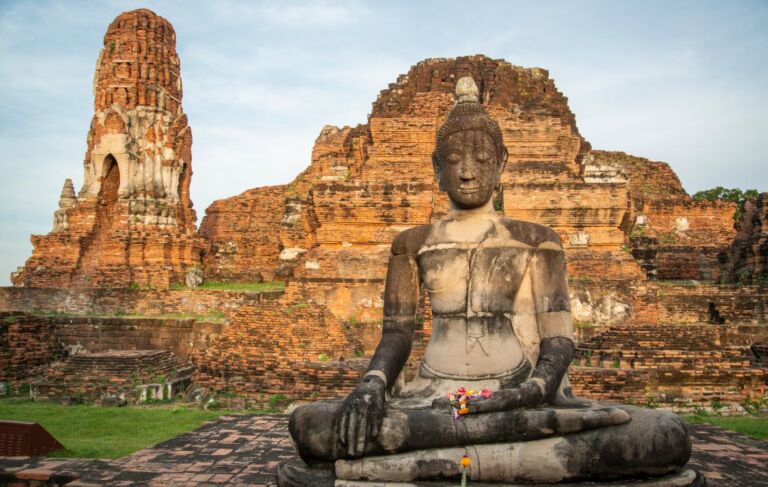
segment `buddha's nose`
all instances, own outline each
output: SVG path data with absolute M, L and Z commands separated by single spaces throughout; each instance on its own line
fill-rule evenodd
M 461 170 L 459 176 L 463 180 L 470 180 L 475 179 L 474 171 L 472 170 L 471 166 L 465 158 L 462 162 Z

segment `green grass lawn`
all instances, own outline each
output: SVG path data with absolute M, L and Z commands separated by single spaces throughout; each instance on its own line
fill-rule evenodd
M 224 410 L 209 411 L 178 405 L 137 406 L 114 408 L 87 405 L 63 406 L 50 402 L 34 402 L 14 398 L 0 400 L 0 419 L 38 422 L 65 446 L 66 450 L 52 453 L 50 456 L 82 458 L 119 458 L 200 427 L 203 423 L 232 412 Z M 741 433 L 760 440 L 768 440 L 768 416 L 732 416 L 694 415 L 684 417 L 690 423 L 706 423 Z
M 694 415 L 683 418 L 689 423 L 698 424 L 706 423 L 730 430 L 761 440 L 768 440 L 768 417 L 762 416 L 721 416 L 699 415 Z
M 63 451 L 53 452 L 50 456 L 85 458 L 118 458 L 198 428 L 205 422 L 232 411 L 207 411 L 181 406 L 165 406 L 113 408 L 87 405 L 62 406 L 55 403 L 22 401 L 14 399 L 1 399 L 0 404 L 0 419 L 7 420 L 38 422 L 67 448 Z

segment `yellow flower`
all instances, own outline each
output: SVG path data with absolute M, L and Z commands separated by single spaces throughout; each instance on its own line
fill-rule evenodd
M 471 463 L 471 459 L 465 454 L 462 458 L 460 462 L 460 464 L 463 468 L 467 468 L 470 467 Z

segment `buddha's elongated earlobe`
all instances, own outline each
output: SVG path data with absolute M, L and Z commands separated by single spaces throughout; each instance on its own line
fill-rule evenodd
M 438 186 L 441 192 L 445 192 L 446 190 L 444 183 L 441 177 L 441 165 L 437 151 L 434 151 L 432 155 L 432 161 L 436 179 L 438 183 Z
M 503 146 L 501 156 L 499 162 L 499 167 L 498 171 L 499 177 L 499 184 L 501 184 L 501 179 L 505 169 L 507 163 L 508 157 L 508 152 L 505 146 Z

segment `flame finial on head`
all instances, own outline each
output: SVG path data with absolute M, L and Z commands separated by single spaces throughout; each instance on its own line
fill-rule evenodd
M 476 103 L 479 102 L 479 90 L 472 77 L 466 76 L 459 79 L 456 85 L 456 91 L 455 91 L 457 103 L 472 102 Z

